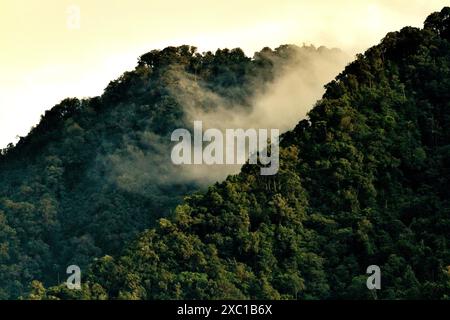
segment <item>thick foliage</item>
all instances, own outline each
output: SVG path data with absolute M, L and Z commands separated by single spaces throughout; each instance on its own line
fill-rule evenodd
M 280 172 L 275 177 L 262 177 L 254 166 L 245 166 L 240 174 L 212 187 L 205 193 L 190 196 L 176 209 L 174 218 L 160 220 L 156 227 L 145 232 L 119 257 L 105 256 L 92 265 L 81 291 L 67 291 L 63 286 L 46 289 L 34 282 L 34 298 L 135 299 L 207 299 L 230 298 L 274 299 L 381 298 L 388 299 L 449 298 L 450 288 L 450 193 L 450 70 L 449 7 L 427 19 L 424 29 L 408 28 L 387 35 L 381 43 L 361 55 L 330 83 L 323 98 L 297 127 L 283 137 Z M 382 290 L 373 293 L 366 288 L 366 268 L 373 264 L 380 265 L 382 273 Z

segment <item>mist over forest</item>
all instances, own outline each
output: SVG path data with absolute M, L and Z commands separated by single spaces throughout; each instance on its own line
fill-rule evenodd
M 338 49 L 309 46 L 282 45 L 274 49 L 266 47 L 249 57 L 239 48 L 200 53 L 194 46 L 186 45 L 147 52 L 139 57 L 135 68 L 109 83 L 101 96 L 83 99 L 67 98 L 47 111 L 29 134 L 0 152 L 0 299 L 165 300 L 257 299 L 262 300 L 297 299 L 305 300 L 364 299 L 450 299 L 450 193 L 450 7 L 445 8 L 426 17 L 423 28 L 407 27 L 389 33 L 379 42 L 353 59 Z M 202 121 L 205 128 L 274 128 L 280 130 L 279 169 L 276 175 L 261 176 L 259 165 L 227 166 L 176 166 L 171 162 L 172 132 L 179 128 L 192 129 L 193 121 Z M 74 265 L 84 271 L 79 290 L 72 290 L 65 282 L 67 266 Z M 370 265 L 382 269 L 382 290 L 368 290 L 367 269 Z

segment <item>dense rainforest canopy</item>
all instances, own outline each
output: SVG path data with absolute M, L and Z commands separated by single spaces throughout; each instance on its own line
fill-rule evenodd
M 180 109 L 166 101 L 163 66 L 182 65 L 228 99 L 239 99 L 242 106 L 250 94 L 245 83 L 270 80 L 272 60 L 264 59 L 266 54 L 284 56 L 288 46 L 247 59 L 240 51 L 225 51 L 199 56 L 188 47 L 170 48 L 142 56 L 138 68 L 110 85 L 103 97 L 87 101 L 68 100 L 48 113 L 37 127 L 15 147 L 7 150 L 1 159 L 0 175 L 2 179 L 0 210 L 0 282 L 4 298 L 24 292 L 26 281 L 32 278 L 45 282 L 50 261 L 66 264 L 77 247 L 87 258 L 98 256 L 83 276 L 82 290 L 69 290 L 63 285 L 47 287 L 38 281 L 32 281 L 30 299 L 207 299 L 230 298 L 270 299 L 426 299 L 450 299 L 450 72 L 450 7 L 428 17 L 423 29 L 409 27 L 388 34 L 380 43 L 363 53 L 327 86 L 324 96 L 295 128 L 282 136 L 280 154 L 280 170 L 276 176 L 263 177 L 256 166 L 245 165 L 240 173 L 210 187 L 207 191 L 189 194 L 172 212 L 166 212 L 177 198 L 160 199 L 166 191 L 149 189 L 139 197 L 108 185 L 98 154 L 126 152 L 125 129 L 134 128 L 139 132 L 141 115 L 153 112 L 155 133 L 163 134 L 178 124 Z M 382 290 L 369 291 L 366 286 L 366 267 L 374 264 L 381 267 Z M 155 94 L 155 105 L 146 109 L 139 102 L 131 108 L 122 103 L 128 99 L 143 99 Z M 142 229 L 142 225 L 150 226 L 150 217 L 161 217 L 117 255 L 121 245 Z M 74 243 L 63 241 L 69 233 Z M 196 186 L 186 186 L 178 195 Z
M 297 63 L 309 64 L 309 59 L 320 56 L 330 60 L 343 53 L 325 48 L 286 46 L 272 50 L 267 47 L 250 59 L 239 49 L 226 49 L 199 54 L 194 47 L 184 46 L 155 50 L 141 56 L 135 70 L 128 72 L 109 84 L 102 96 L 83 100 L 67 99 L 45 113 L 37 126 L 14 146 L 0 151 L 0 299 L 16 298 L 27 293 L 32 279 L 38 279 L 47 285 L 54 285 L 65 279 L 67 265 L 76 264 L 84 270 L 94 258 L 106 255 L 118 255 L 126 244 L 147 228 L 152 227 L 159 218 L 172 215 L 176 205 L 180 203 L 183 196 L 200 189 L 204 183 L 182 176 L 181 168 L 175 168 L 170 161 L 170 134 L 175 128 L 192 126 L 187 124 L 185 95 L 204 103 L 196 107 L 205 109 L 228 106 L 242 109 L 251 108 L 250 101 L 253 96 L 265 90 L 279 75 L 282 69 Z M 214 100 L 196 97 L 206 91 Z

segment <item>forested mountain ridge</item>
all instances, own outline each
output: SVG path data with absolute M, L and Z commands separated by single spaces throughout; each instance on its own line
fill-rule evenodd
M 171 215 L 175 206 L 182 201 L 182 197 L 199 189 L 198 180 L 185 178 L 170 162 L 170 134 L 175 128 L 192 126 L 186 117 L 186 105 L 179 97 L 187 90 L 192 98 L 203 90 L 216 100 L 202 102 L 199 108 L 216 108 L 218 99 L 223 105 L 242 109 L 251 108 L 250 102 L 256 94 L 263 92 L 279 75 L 280 70 L 295 63 L 308 64 L 317 56 L 330 61 L 342 54 L 337 51 L 324 48 L 285 46 L 272 50 L 267 47 L 250 59 L 239 49 L 226 49 L 199 54 L 194 47 L 184 46 L 151 51 L 140 57 L 137 67 L 109 84 L 102 96 L 89 99 L 67 99 L 45 113 L 38 125 L 15 145 L 0 151 L 0 299 L 16 298 L 27 293 L 32 279 L 38 279 L 48 286 L 55 285 L 65 278 L 67 265 L 75 264 L 84 269 L 96 257 L 119 254 L 127 242 L 136 238 L 139 233 L 153 225 L 157 219 Z
M 69 290 L 63 285 L 46 289 L 37 281 L 33 282 L 32 299 L 78 298 L 87 299 L 222 299 L 230 298 L 271 299 L 448 299 L 450 295 L 450 196 L 449 192 L 450 172 L 450 8 L 445 7 L 441 12 L 429 15 L 423 29 L 407 27 L 398 32 L 389 33 L 380 43 L 363 53 L 329 84 L 323 97 L 309 113 L 309 117 L 283 136 L 281 143 L 279 173 L 272 177 L 262 177 L 255 166 L 244 166 L 241 173 L 210 187 L 207 192 L 192 195 L 176 208 L 174 217 L 160 219 L 157 225 L 141 234 L 119 257 L 106 256 L 96 261 L 84 276 L 82 290 Z M 374 264 L 381 267 L 382 290 L 369 291 L 366 286 L 366 267 Z

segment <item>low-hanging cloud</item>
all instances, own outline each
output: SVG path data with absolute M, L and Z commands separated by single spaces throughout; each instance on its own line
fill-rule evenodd
M 203 129 L 216 128 L 225 132 L 226 129 L 278 129 L 281 133 L 291 129 L 301 120 L 324 93 L 324 85 L 333 79 L 344 67 L 350 61 L 350 57 L 340 50 L 321 47 L 305 46 L 294 47 L 288 58 L 281 58 L 276 55 L 269 56 L 274 68 L 274 79 L 268 83 L 255 79 L 251 85 L 252 97 L 242 104 L 238 104 L 208 88 L 194 76 L 178 68 L 174 68 L 168 71 L 172 80 L 168 88 L 171 94 L 183 108 L 188 131 L 193 129 L 193 121 L 202 121 Z M 169 138 L 156 136 L 152 133 L 145 132 L 140 135 L 151 146 L 150 151 L 145 152 L 131 145 L 125 154 L 115 155 L 108 157 L 113 168 L 111 174 L 119 186 L 130 191 L 141 191 L 145 185 L 152 184 L 166 185 L 191 182 L 204 185 L 223 180 L 227 175 L 239 172 L 241 165 L 187 165 L 175 166 L 170 160 L 170 149 L 174 144 Z
M 271 59 L 275 69 L 275 79 L 266 86 L 257 81 L 253 90 L 254 94 L 250 101 L 248 106 L 230 104 L 229 100 L 204 87 L 191 76 L 185 73 L 178 73 L 178 80 L 175 85 L 170 88 L 172 94 L 185 109 L 187 123 L 192 125 L 194 121 L 202 121 L 204 129 L 215 128 L 225 131 L 227 129 L 278 129 L 281 133 L 291 129 L 301 120 L 305 118 L 307 113 L 324 92 L 324 85 L 333 79 L 345 66 L 349 61 L 349 56 L 338 49 L 328 49 L 324 47 L 305 46 L 301 47 L 292 47 L 294 52 L 287 61 L 273 55 Z M 184 167 L 183 173 L 194 180 L 208 183 L 223 179 L 229 174 L 238 173 L 241 166 L 237 165 L 190 165 Z

